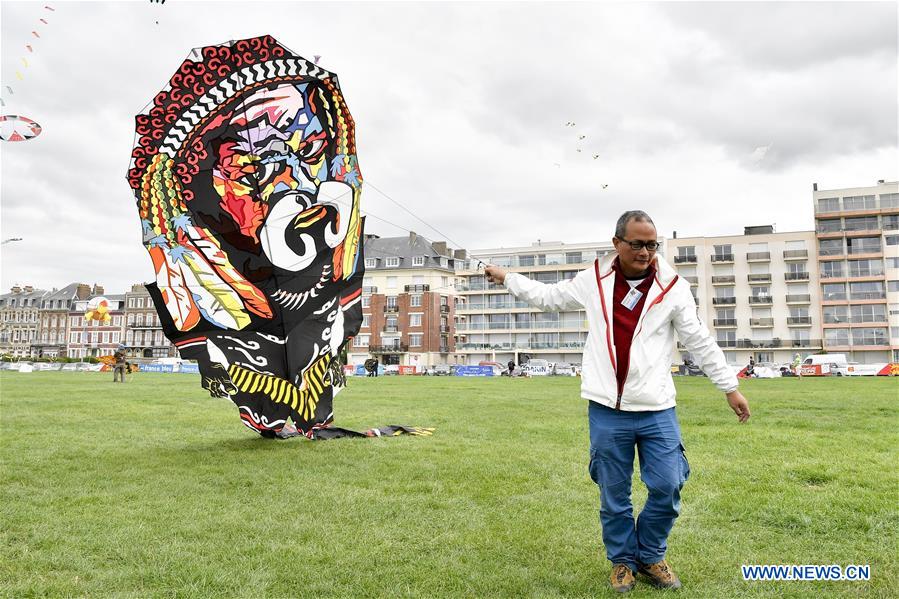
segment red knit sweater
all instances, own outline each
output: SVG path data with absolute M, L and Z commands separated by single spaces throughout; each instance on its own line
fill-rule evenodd
M 612 267 L 615 272 L 615 278 L 613 298 L 613 334 L 616 353 L 617 369 L 616 374 L 618 386 L 618 394 L 619 402 L 625 383 L 629 367 L 630 349 L 635 329 L 643 309 L 648 291 L 653 283 L 655 272 L 652 262 L 644 279 L 636 288 L 643 294 L 637 304 L 630 310 L 620 304 L 631 288 L 622 272 L 617 257 L 613 263 Z

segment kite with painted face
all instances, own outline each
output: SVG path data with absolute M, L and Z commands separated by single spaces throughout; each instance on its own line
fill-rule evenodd
M 332 427 L 332 400 L 345 383 L 338 357 L 343 347 L 361 326 L 362 241 L 363 221 L 360 212 L 362 177 L 357 163 L 353 123 L 335 75 L 298 56 L 268 36 L 195 49 L 164 88 L 137 118 L 137 137 L 128 178 L 137 199 L 144 239 L 156 272 L 156 282 L 147 285 L 167 334 L 184 358 L 198 360 L 203 386 L 214 396 L 231 398 L 245 424 L 265 436 L 285 435 L 295 427 L 311 439 L 354 433 Z M 380 433 L 429 431 L 394 426 Z

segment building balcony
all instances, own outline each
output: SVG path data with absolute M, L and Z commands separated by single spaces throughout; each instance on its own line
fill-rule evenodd
M 507 351 L 520 350 L 555 350 L 582 351 L 584 347 L 584 342 L 546 343 L 526 343 L 499 343 L 495 344 L 485 343 L 461 343 L 456 345 L 456 351 L 492 351 L 503 350 Z
M 711 262 L 716 263 L 734 263 L 734 256 L 733 252 L 728 254 L 713 254 L 711 257 Z
M 783 259 L 786 261 L 803 260 L 808 258 L 808 250 L 804 249 L 799 250 L 783 250 Z
M 772 275 L 769 273 L 759 273 L 755 274 L 749 274 L 747 279 L 749 283 L 768 283 L 772 282 Z
M 363 285 L 362 290 L 364 294 L 374 294 L 378 292 L 378 288 L 375 286 L 364 286 Z
M 384 309 L 385 314 L 386 313 L 398 313 L 399 311 L 399 306 L 397 305 L 386 305 Z
M 456 307 L 456 311 L 477 311 L 500 310 L 505 310 L 526 308 L 530 308 L 530 304 L 526 302 L 514 301 L 507 301 L 509 302 L 493 303 L 467 303 Z
M 736 319 L 714 319 L 713 322 L 714 327 L 719 328 L 734 328 L 738 325 Z
M 769 317 L 764 318 L 754 318 L 750 319 L 750 326 L 754 328 L 772 328 L 774 325 L 774 319 Z
M 447 325 L 440 325 L 439 330 L 440 333 L 450 333 L 451 331 L 451 327 Z
M 447 304 L 441 304 L 439 310 L 441 314 L 448 314 L 450 311 L 450 306 Z
M 749 305 L 771 305 L 773 302 L 773 296 L 766 296 L 759 295 L 755 296 L 749 296 Z
M 713 297 L 713 305 L 736 305 L 736 298 L 732 296 L 730 297 Z
M 691 286 L 698 286 L 698 277 L 696 276 L 685 276 L 681 278 L 683 278 L 688 281 Z
M 786 297 L 786 304 L 810 304 L 810 300 L 811 298 L 810 294 L 787 294 Z
M 135 330 L 162 330 L 162 325 L 138 324 L 130 324 L 125 328 Z
M 716 276 L 712 276 L 711 279 L 713 285 L 735 285 L 735 275 L 718 275 Z
M 396 325 L 385 325 L 382 330 L 383 332 L 388 333 L 395 333 L 399 332 L 399 327 Z
M 881 300 L 886 299 L 886 292 L 856 292 L 854 293 L 850 293 L 850 300 Z
M 809 316 L 791 316 L 787 318 L 787 322 L 788 326 L 810 326 L 812 323 L 812 318 Z
M 427 284 L 417 284 L 415 285 L 405 285 L 404 288 L 405 292 L 410 293 L 421 293 L 430 291 L 430 286 Z
M 764 252 L 750 252 L 746 253 L 746 260 L 749 262 L 770 262 L 770 258 L 771 256 L 770 252 L 766 251 Z
M 674 264 L 695 264 L 697 261 L 697 255 L 679 255 L 674 257 Z
M 388 345 L 369 345 L 369 352 L 373 354 L 395 354 L 408 352 L 408 344 L 390 344 Z
M 822 348 L 822 339 L 791 339 L 789 341 L 790 347 L 795 348 Z
M 809 281 L 809 273 L 805 271 L 800 272 L 789 272 L 785 273 L 785 281 Z
M 439 353 L 449 353 L 450 351 L 449 347 L 444 345 L 440 345 L 442 346 L 439 346 Z

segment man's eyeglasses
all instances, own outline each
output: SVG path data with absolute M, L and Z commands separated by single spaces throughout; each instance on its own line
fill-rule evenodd
M 657 250 L 660 246 L 659 242 L 655 240 L 649 241 L 629 241 L 620 237 L 619 240 L 623 242 L 628 244 L 631 249 L 635 251 L 639 251 L 645 247 L 648 251 L 653 252 Z

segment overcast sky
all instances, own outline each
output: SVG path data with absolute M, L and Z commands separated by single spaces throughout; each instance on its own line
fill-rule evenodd
M 444 234 L 429 229 L 368 186 L 363 193 L 363 210 L 422 235 L 468 248 L 526 245 L 537 239 L 582 242 L 610 239 L 617 216 L 625 209 L 643 208 L 653 216 L 661 234 L 687 236 L 738 234 L 744 225 L 775 224 L 778 231 L 812 229 L 812 182 L 822 189 L 871 185 L 878 179 L 897 180 L 897 3 L 862 3 L 401 3 L 187 2 L 2 2 L 2 113 L 28 116 L 44 127 L 41 136 L 24 143 L 1 143 L 2 238 L 23 237 L 2 247 L 2 291 L 16 283 L 48 288 L 77 281 L 104 284 L 110 294 L 153 278 L 150 260 L 142 245 L 135 200 L 125 178 L 133 137 L 135 114 L 161 89 L 193 47 L 267 34 L 338 75 L 357 128 L 358 155 L 366 182 L 390 195 Z M 403 235 L 404 231 L 370 217 L 367 231 L 384 236 Z

